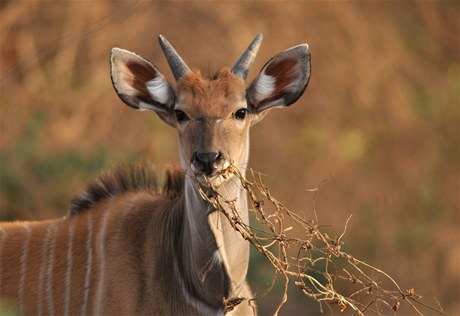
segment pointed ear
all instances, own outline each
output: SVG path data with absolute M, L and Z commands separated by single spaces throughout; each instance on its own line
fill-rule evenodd
M 310 67 L 310 52 L 307 44 L 303 44 L 291 48 L 277 55 L 268 61 L 261 70 L 258 76 L 249 87 L 247 95 L 248 100 L 254 112 L 259 113 L 267 109 L 274 107 L 281 107 L 288 106 L 296 101 L 302 95 L 306 88 L 310 77 L 311 68 Z
M 164 77 L 153 64 L 141 57 L 131 52 L 117 48 L 113 48 L 111 52 L 111 57 L 110 61 L 111 67 L 111 77 L 113 85 L 119 97 L 128 105 L 139 110 L 153 110 L 167 123 L 172 125 L 171 116 L 175 100 L 175 95 L 173 89 Z

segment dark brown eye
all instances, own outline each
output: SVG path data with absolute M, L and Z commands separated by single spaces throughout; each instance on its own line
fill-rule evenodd
M 247 112 L 247 109 L 245 108 L 244 108 L 237 110 L 235 113 L 235 118 L 239 120 L 244 120 L 246 116 Z
M 188 120 L 188 117 L 185 112 L 184 112 L 180 110 L 176 110 L 174 111 L 175 113 L 176 119 L 178 123 L 182 123 Z

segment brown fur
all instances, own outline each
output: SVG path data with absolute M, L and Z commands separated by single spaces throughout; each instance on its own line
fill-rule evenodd
M 87 188 L 76 200 L 82 199 L 89 202 L 73 204 L 75 212 L 70 216 L 62 219 L 38 222 L 22 222 L 0 223 L 0 299 L 18 304 L 21 262 L 26 238 L 25 224 L 32 229 L 27 249 L 26 266 L 23 291 L 24 310 L 34 314 L 38 313 L 38 303 L 41 302 L 42 312 L 49 313 L 63 314 L 66 288 L 67 250 L 69 243 L 69 230 L 74 228 L 71 240 L 72 248 L 71 292 L 69 310 L 70 314 L 80 314 L 83 306 L 88 255 L 87 244 L 89 239 L 92 256 L 92 263 L 87 313 L 116 314 L 132 315 L 137 314 L 197 314 L 181 299 L 180 287 L 174 277 L 174 265 L 183 222 L 183 188 L 184 174 L 180 170 L 168 170 L 165 186 L 160 193 L 157 184 L 157 178 L 151 169 L 138 165 L 118 168 L 112 173 L 104 174 Z M 104 269 L 104 279 L 100 310 L 96 311 L 99 285 Z M 104 236 L 101 235 L 105 211 L 109 212 Z M 53 287 L 48 287 L 48 271 L 52 271 Z M 164 305 L 159 302 L 172 300 L 179 302 L 174 305 Z M 104 253 L 100 253 L 102 240 L 105 246 Z M 44 278 L 41 289 L 39 287 L 41 274 Z M 46 247 L 45 238 L 48 231 L 49 241 Z M 90 219 L 92 224 L 90 230 L 87 226 Z M 39 273 L 44 268 L 45 273 Z
M 222 112 L 233 110 L 229 107 L 234 104 L 245 100 L 245 86 L 243 81 L 237 77 L 227 68 L 223 68 L 210 77 L 203 77 L 199 70 L 188 73 L 178 84 L 177 93 L 185 101 L 180 103 L 187 104 L 188 112 L 199 115 L 210 114 L 210 117 L 215 117 L 222 116 Z
M 22 309 L 31 313 L 64 314 L 105 314 L 136 315 L 141 314 L 176 315 L 216 314 L 224 311 L 223 297 L 252 297 L 251 292 L 245 280 L 249 258 L 249 245 L 232 227 L 220 212 L 214 212 L 210 204 L 203 200 L 197 190 L 197 185 L 190 177 L 184 178 L 183 172 L 169 172 L 164 189 L 159 191 L 155 175 L 141 166 L 126 168 L 120 168 L 113 173 L 103 175 L 72 201 L 67 218 L 41 222 L 0 223 L 0 298 L 13 301 Z M 249 153 L 249 127 L 263 116 L 271 106 L 288 106 L 304 92 L 310 74 L 308 46 L 300 45 L 278 55 L 267 64 L 266 74 L 275 78 L 277 87 L 256 104 L 247 103 L 257 86 L 251 85 L 247 93 L 242 79 L 225 68 L 206 78 L 198 71 L 188 72 L 181 75 L 175 92 L 152 64 L 136 54 L 120 49 L 113 49 L 111 59 L 111 75 L 114 86 L 121 99 L 131 107 L 155 111 L 164 121 L 177 129 L 182 167 L 201 174 L 220 169 L 231 163 L 246 169 Z M 234 196 L 243 222 L 249 222 L 246 192 L 237 182 L 215 178 L 226 191 Z M 218 157 L 212 166 L 204 168 L 198 160 L 199 153 Z M 232 313 L 236 315 L 248 315 L 254 310 L 248 305 L 239 304 Z M 155 77 L 155 87 L 145 85 Z M 162 47 L 168 43 L 160 36 Z
M 202 76 L 199 71 L 189 72 L 178 84 L 177 91 L 178 101 L 176 107 L 187 114 L 190 120 L 184 124 L 175 124 L 178 132 L 179 145 L 182 149 L 183 159 L 187 163 L 191 161 L 194 152 L 219 152 L 223 154 L 224 159 L 231 161 L 241 161 L 242 150 L 246 149 L 241 146 L 234 146 L 234 144 L 245 144 L 251 122 L 250 118 L 241 122 L 233 120 L 236 111 L 245 105 L 245 89 L 244 82 L 233 74 L 227 68 L 223 68 L 214 75 L 208 78 Z

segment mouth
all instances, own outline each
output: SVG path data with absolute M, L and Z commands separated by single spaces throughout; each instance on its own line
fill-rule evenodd
M 192 162 L 191 167 L 192 174 L 195 180 L 201 185 L 207 187 L 218 187 L 228 180 L 230 178 L 230 174 L 227 170 L 231 167 L 231 163 L 227 161 L 223 163 L 222 167 L 218 168 L 213 168 L 213 170 L 197 170 L 197 169 Z

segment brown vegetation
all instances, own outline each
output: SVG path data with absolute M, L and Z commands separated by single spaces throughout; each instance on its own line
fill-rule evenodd
M 460 4 L 456 1 L 428 2 L 218 2 L 108 2 L 3 1 L 0 5 L 0 219 L 41 219 L 65 215 L 71 197 L 98 173 L 117 163 L 149 158 L 160 168 L 165 163 L 178 163 L 174 131 L 165 125 L 152 113 L 136 113 L 121 104 L 110 83 L 108 57 L 112 46 L 122 47 L 148 57 L 170 80 L 169 68 L 156 42 L 156 35 L 165 34 L 189 65 L 212 73 L 221 66 L 232 64 L 255 34 L 263 31 L 265 39 L 249 77 L 250 80 L 270 57 L 295 44 L 308 42 L 312 53 L 312 77 L 306 94 L 290 109 L 284 111 L 272 110 L 263 123 L 253 129 L 251 165 L 269 175 L 264 180 L 289 209 L 305 213 L 298 216 L 312 219 L 313 203 L 321 224 L 326 225 L 329 236 L 340 236 L 348 216 L 354 215 L 347 227 L 347 251 L 395 276 L 402 289 L 413 288 L 430 305 L 441 305 L 449 315 L 460 314 L 459 295 L 460 238 L 459 231 L 460 114 L 459 109 L 460 60 Z M 280 314 L 318 314 L 318 305 L 296 292 L 295 286 Z M 271 281 L 271 273 L 263 259 L 253 253 L 250 279 L 254 289 L 261 293 Z M 275 290 L 257 302 L 262 315 L 274 313 L 278 302 L 271 299 L 273 292 L 282 293 L 283 286 L 275 283 Z M 315 202 L 309 189 L 321 184 Z M 401 304 L 401 314 L 410 312 Z
M 288 290 L 290 281 L 307 297 L 317 302 L 322 314 L 326 309 L 332 314 L 337 310 L 341 312 L 350 309 L 354 315 L 364 315 L 369 314 L 384 315 L 389 313 L 398 314 L 402 303 L 407 303 L 418 316 L 427 312 L 445 316 L 442 306 L 430 306 L 424 303 L 421 296 L 417 294 L 413 288 L 403 291 L 395 279 L 382 270 L 357 258 L 343 250 L 344 239 L 350 216 L 341 235 L 332 239 L 319 224 L 315 209 L 313 219 L 307 219 L 289 210 L 271 194 L 269 188 L 263 183 L 262 175 L 250 169 L 249 181 L 236 166 L 232 165 L 220 173 L 222 177 L 241 183 L 248 195 L 253 219 L 252 224 L 245 224 L 237 207 L 237 201 L 225 198 L 228 194 L 212 184 L 211 180 L 207 181 L 212 191 L 212 196 L 201 190 L 200 195 L 214 206 L 216 210 L 223 213 L 234 229 L 262 255 L 266 258 L 273 268 L 273 279 L 266 291 L 252 298 L 236 298 L 226 302 L 227 310 L 231 311 L 236 305 L 260 300 L 272 291 L 278 278 L 282 278 L 283 290 L 279 294 L 280 300 L 273 315 L 278 315 L 288 299 Z M 292 227 L 286 224 L 292 222 Z M 311 190 L 316 192 L 318 188 Z

